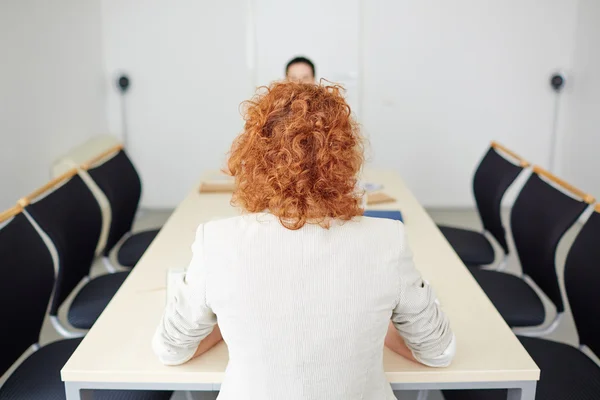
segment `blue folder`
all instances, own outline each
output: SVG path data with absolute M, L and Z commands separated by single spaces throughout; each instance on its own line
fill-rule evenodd
M 397 210 L 366 210 L 365 209 L 364 216 L 370 217 L 381 218 L 385 218 L 389 219 L 396 220 L 403 222 L 403 218 L 401 212 Z

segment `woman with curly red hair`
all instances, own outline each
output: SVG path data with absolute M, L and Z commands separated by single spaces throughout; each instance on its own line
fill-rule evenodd
M 363 162 L 363 148 L 358 126 L 352 118 L 350 109 L 337 86 L 320 86 L 308 84 L 276 84 L 247 104 L 245 131 L 234 141 L 228 164 L 230 173 L 235 177 L 236 187 L 234 202 L 250 213 L 268 210 L 278 217 L 283 225 L 291 229 L 299 229 L 310 221 L 326 226 L 334 219 L 347 221 L 362 214 L 360 195 L 357 189 L 357 177 Z
M 455 353 L 455 339 L 430 287 L 415 269 L 402 222 L 362 217 L 361 194 L 357 189 L 357 179 L 363 163 L 363 139 L 339 87 L 288 82 L 271 84 L 246 103 L 244 131 L 233 142 L 227 168 L 235 179 L 236 187 L 232 202 L 244 211 L 242 216 L 206 223 L 198 228 L 191 261 L 185 277 L 174 291 L 153 340 L 153 348 L 163 363 L 171 365 L 181 364 L 206 351 L 223 338 L 228 346 L 230 359 L 218 399 L 307 400 L 395 399 L 382 367 L 383 344 L 409 359 L 431 366 L 447 366 Z

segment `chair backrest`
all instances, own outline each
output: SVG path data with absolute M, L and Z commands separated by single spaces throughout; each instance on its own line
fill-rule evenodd
M 523 272 L 530 277 L 554 304 L 558 312 L 564 312 L 564 306 L 557 276 L 555 258 L 558 245 L 563 236 L 594 199 L 584 193 L 560 180 L 541 168 L 536 166 L 533 173 L 524 186 L 514 204 L 511 215 L 511 228 L 515 245 Z M 584 200 L 577 199 L 554 187 L 558 186 Z
M 567 295 L 579 336 L 580 343 L 589 347 L 596 355 L 600 357 L 600 203 L 576 238 L 568 254 L 565 266 L 565 286 Z
M 75 166 L 79 166 L 87 162 L 98 155 L 120 144 L 120 141 L 114 136 L 107 134 L 102 134 L 93 137 L 71 149 L 56 160 L 51 167 L 51 174 L 53 178 L 60 176 L 70 170 Z
M 55 289 L 50 308 L 50 315 L 55 316 L 64 301 L 84 277 L 88 276 L 95 256 L 95 252 L 101 232 L 102 224 L 102 216 L 99 204 L 87 186 L 77 174 L 77 170 L 73 169 L 32 194 L 19 202 L 48 236 L 53 243 L 58 254 L 58 274 Z
M 82 166 L 88 173 L 103 192 L 109 201 L 112 215 L 109 232 L 105 248 L 105 255 L 108 255 L 113 248 L 126 233 L 130 232 L 138 207 L 141 195 L 141 180 L 134 166 L 120 145 L 95 158 Z M 105 159 L 102 163 L 96 164 L 100 159 Z M 106 155 L 113 155 L 107 159 Z
M 54 284 L 55 274 L 53 258 L 47 246 L 40 235 L 18 207 L 3 214 L 0 220 L 0 318 L 2 325 L 0 332 L 0 376 L 5 373 L 30 346 L 38 342 L 40 333 Z
M 501 216 L 501 205 L 502 199 L 507 190 L 515 180 L 525 167 L 529 166 L 529 163 L 511 151 L 496 142 L 492 142 L 491 146 L 479 165 L 475 173 L 473 181 L 473 190 L 475 199 L 480 217 L 485 230 L 489 231 L 503 249 L 506 254 L 510 253 Z M 506 154 L 517 161 L 520 165 L 516 165 L 500 154 Z

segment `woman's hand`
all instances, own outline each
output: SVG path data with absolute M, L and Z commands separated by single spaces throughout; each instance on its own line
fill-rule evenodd
M 396 353 L 414 362 L 418 362 L 414 357 L 410 349 L 406 345 L 404 341 L 396 329 L 391 321 L 390 321 L 385 339 L 385 346 Z
M 192 359 L 196 358 L 205 353 L 212 348 L 217 344 L 223 339 L 221 333 L 221 332 L 219 327 L 217 323 L 214 327 L 212 332 L 205 338 L 201 341 L 197 349 L 192 358 Z

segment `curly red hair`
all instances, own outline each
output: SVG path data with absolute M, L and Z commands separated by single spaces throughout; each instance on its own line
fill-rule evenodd
M 358 175 L 364 160 L 363 141 L 358 127 L 342 94 L 343 89 L 336 85 L 319 85 L 288 82 L 278 82 L 260 89 L 252 100 L 246 102 L 244 130 L 233 142 L 228 163 L 229 173 L 235 177 L 236 188 L 232 202 L 250 212 L 261 212 L 267 210 L 278 218 L 287 229 L 299 229 L 307 223 L 317 223 L 327 228 L 331 219 L 348 220 L 363 213 L 360 204 L 360 193 L 356 191 Z

